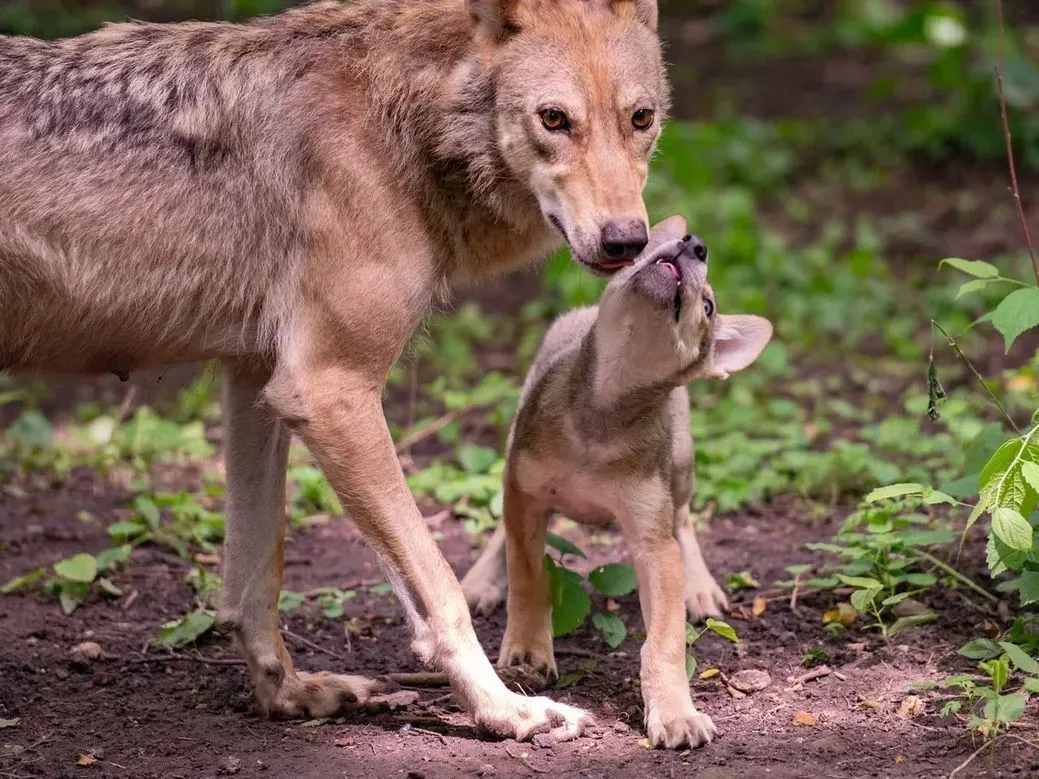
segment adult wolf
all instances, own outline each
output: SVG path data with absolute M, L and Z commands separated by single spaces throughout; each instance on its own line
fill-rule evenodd
M 49 43 L 27 38 L 0 38 L 0 369 L 122 373 L 156 364 L 219 358 L 225 366 L 227 530 L 220 622 L 232 629 L 248 662 L 258 704 L 272 716 L 324 716 L 374 689 L 365 678 L 295 672 L 279 633 L 276 604 L 281 582 L 286 453 L 290 429 L 304 440 L 380 558 L 415 631 L 413 648 L 425 662 L 445 670 L 460 701 L 486 730 L 520 738 L 551 728 L 563 737 L 577 735 L 588 717 L 576 709 L 507 692 L 478 644 L 458 582 L 434 543 L 407 489 L 382 412 L 380 396 L 388 370 L 433 299 L 450 285 L 472 281 L 541 258 L 565 238 L 580 264 L 604 276 L 631 262 L 648 240 L 642 189 L 669 97 L 658 38 L 656 0 L 357 0 L 318 3 L 246 24 L 114 25 L 74 39 Z

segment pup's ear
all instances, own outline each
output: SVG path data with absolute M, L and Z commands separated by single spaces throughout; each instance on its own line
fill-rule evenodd
M 493 41 L 500 41 L 517 30 L 517 10 L 522 0 L 466 0 L 470 17 L 477 32 L 481 33 Z
M 709 376 L 713 378 L 723 379 L 728 378 L 729 374 L 743 370 L 755 361 L 770 341 L 773 333 L 773 327 L 767 319 L 751 315 L 719 315 L 715 327 L 714 337 L 715 341 L 713 358 Z
M 611 6 L 618 10 L 623 6 L 627 6 L 633 8 L 636 18 L 652 31 L 657 32 L 659 23 L 658 0 L 610 0 Z

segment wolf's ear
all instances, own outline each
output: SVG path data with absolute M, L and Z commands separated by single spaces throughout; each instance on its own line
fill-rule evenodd
M 713 378 L 726 379 L 730 374 L 743 370 L 755 361 L 767 345 L 773 335 L 773 327 L 768 320 L 758 316 L 746 315 L 719 315 L 715 324 L 714 338 L 715 342 L 713 358 L 709 376 Z
M 654 32 L 658 30 L 659 19 L 658 6 L 658 0 L 610 0 L 611 5 L 615 8 L 626 5 L 634 8 L 637 19 Z
M 498 41 L 503 39 L 516 30 L 516 12 L 522 0 L 466 0 L 470 16 L 476 29 L 484 34 L 491 40 Z

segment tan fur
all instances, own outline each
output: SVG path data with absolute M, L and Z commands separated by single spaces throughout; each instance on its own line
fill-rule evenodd
M 633 559 L 647 636 L 642 652 L 641 681 L 649 739 L 658 747 L 701 746 L 717 733 L 712 721 L 693 707 L 685 675 L 685 612 L 695 619 L 718 614 L 727 602 L 704 563 L 688 515 L 692 490 L 692 441 L 689 429 L 689 397 L 684 384 L 700 376 L 724 376 L 750 365 L 771 338 L 771 324 L 758 317 L 729 317 L 706 311 L 707 300 L 713 308 L 713 292 L 706 282 L 706 262 L 695 257 L 695 239 L 684 239 L 685 221 L 674 217 L 654 229 L 644 255 L 609 283 L 598 306 L 569 313 L 551 327 L 526 379 L 507 447 L 503 522 L 462 586 L 472 607 L 487 611 L 496 605 L 507 586 L 508 620 L 498 664 L 529 663 L 555 676 L 549 577 L 542 564 L 547 525 L 553 509 L 581 522 L 619 521 Z M 658 260 L 681 269 L 681 283 Z
M 220 358 L 227 374 L 229 500 L 221 621 L 233 629 L 248 661 L 259 705 L 274 716 L 326 715 L 372 689 L 359 678 L 296 674 L 278 631 L 276 602 L 281 583 L 284 472 L 289 429 L 302 437 L 379 553 L 415 630 L 415 649 L 426 661 L 447 671 L 462 704 L 490 731 L 521 738 L 552 727 L 563 737 L 578 735 L 587 717 L 576 709 L 507 693 L 477 643 L 458 583 L 437 548 L 408 492 L 379 402 L 387 372 L 417 322 L 448 285 L 473 281 L 543 257 L 561 241 L 545 217 L 557 219 L 579 261 L 604 274 L 600 235 L 607 220 L 645 217 L 641 196 L 647 163 L 669 104 L 651 0 L 328 0 L 247 24 L 113 25 L 79 38 L 53 42 L 0 37 L 0 370 L 122 373 L 164 363 Z M 573 132 L 550 136 L 538 111 L 550 104 L 573 113 Z M 656 111 L 653 128 L 633 128 L 635 109 Z

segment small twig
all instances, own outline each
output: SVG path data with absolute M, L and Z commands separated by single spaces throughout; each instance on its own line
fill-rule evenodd
M 1001 118 L 1004 135 L 1011 181 L 1011 190 L 1018 214 L 1025 241 L 1036 278 L 1039 284 L 1039 259 L 1033 245 L 1022 202 L 1017 176 L 1004 87 L 1004 71 L 1005 29 L 1003 0 L 997 0 L 997 11 L 999 27 L 998 60 L 996 72 L 1001 114 Z
M 123 659 L 119 661 L 122 664 L 132 665 L 175 661 L 194 662 L 211 665 L 243 666 L 247 664 L 244 659 L 231 658 L 227 659 L 217 658 L 209 658 L 199 655 L 182 655 L 170 654 L 168 655 L 152 655 L 143 657 Z
M 454 693 L 450 692 L 440 696 L 438 696 L 423 703 L 421 707 L 428 709 L 449 701 L 454 697 Z
M 963 574 L 958 571 L 954 568 L 938 558 L 924 551 L 918 551 L 917 554 L 938 567 L 958 581 L 966 585 L 975 592 L 981 595 L 991 602 L 995 603 L 999 603 L 999 598 L 992 594 Z
M 321 652 L 342 662 L 346 663 L 346 658 L 342 655 L 319 645 L 308 639 L 283 628 L 282 633 L 287 637 L 315 651 Z
M 451 685 L 448 677 L 445 673 L 435 672 L 418 672 L 416 673 L 393 673 L 387 674 L 381 677 L 405 687 L 446 687 Z
M 400 456 L 405 454 L 414 446 L 430 437 L 465 414 L 477 408 L 481 404 L 469 403 L 462 407 L 448 412 L 420 429 L 403 438 L 396 446 L 396 453 Z
M 538 767 L 530 763 L 522 754 L 518 755 L 512 753 L 507 746 L 503 748 L 507 754 L 514 759 L 517 760 L 532 771 L 539 774 L 548 774 L 550 771 Z
M 447 746 L 447 741 L 444 735 L 435 731 L 412 726 L 411 730 L 414 732 L 432 736 L 438 739 L 443 745 Z
M 976 380 L 987 393 L 999 411 L 1019 436 L 1023 432 L 1013 419 L 985 381 L 983 377 L 972 362 L 960 348 L 952 336 L 935 320 L 931 319 L 932 326 L 940 331 L 945 337 L 949 346 L 954 350 L 957 355 L 966 365 Z
M 954 779 L 962 771 L 983 751 L 987 748 L 994 748 L 996 743 L 1006 736 L 1000 736 L 990 741 L 986 741 L 965 760 L 949 774 L 949 779 Z
M 795 685 L 813 681 L 830 675 L 833 671 L 828 666 L 822 665 L 799 677 L 788 679 L 788 683 Z
M 137 390 L 137 385 L 131 385 L 127 390 L 114 420 L 114 428 L 118 429 L 123 422 L 127 417 L 136 398 Z
M 554 654 L 561 656 L 567 656 L 597 659 L 602 659 L 602 655 L 593 651 L 576 648 L 571 648 L 562 647 L 554 649 Z
M 791 593 L 789 606 L 792 612 L 797 612 L 797 602 L 800 584 L 800 574 L 796 574 L 794 580 L 794 585 Z

